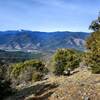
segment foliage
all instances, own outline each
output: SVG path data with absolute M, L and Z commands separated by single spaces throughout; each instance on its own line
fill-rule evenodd
M 98 21 L 97 19 L 95 23 L 96 24 L 98 25 L 98 29 L 96 25 L 92 25 L 90 27 L 92 26 L 92 28 L 94 31 L 91 35 L 87 40 L 86 42 L 86 46 L 88 50 L 86 57 L 86 62 L 89 67 L 91 67 L 93 73 L 100 73 L 100 17 L 98 17 Z
M 7 81 L 2 78 L 0 78 L 0 100 L 4 99 L 3 98 L 8 96 L 12 94 L 12 88 L 9 86 L 11 85 L 10 81 Z
M 32 59 L 41 59 L 42 56 L 43 58 L 43 54 L 38 52 L 37 53 L 35 52 L 31 52 L 33 53 L 29 52 L 15 51 L 8 51 L 0 50 L 0 61 L 4 61 L 10 63 L 16 63 L 21 62 Z
M 43 75 L 42 73 L 38 72 L 34 72 L 32 76 L 32 81 L 37 82 L 35 81 L 40 81 L 42 79 Z
M 6 75 L 8 66 L 8 62 L 7 64 L 6 62 L 2 60 L 2 62 L 0 59 L 0 100 L 2 100 L 6 97 L 12 94 L 14 92 L 12 91 L 16 89 L 12 89 L 11 86 L 11 81 L 7 79 Z
M 34 78 L 35 77 L 39 78 L 37 77 L 39 76 L 35 76 L 37 75 L 34 73 L 37 72 L 38 72 L 42 74 L 42 75 L 46 74 L 47 71 L 47 67 L 46 69 L 45 64 L 40 61 L 36 60 L 29 60 L 24 62 L 13 64 L 12 64 L 9 70 L 10 74 L 9 72 L 11 78 L 12 78 L 16 79 L 14 80 L 19 79 L 20 82 L 19 83 L 24 81 L 28 82 L 26 81 L 31 81 L 33 76 L 34 75 L 35 75 Z M 18 80 L 17 81 L 18 83 Z
M 79 62 L 80 60 L 78 52 L 76 50 L 68 49 L 58 49 L 56 53 L 55 53 L 53 58 L 54 60 L 54 68 L 55 68 L 54 72 L 58 75 L 64 74 L 63 73 L 64 71 L 69 69 L 70 68 L 72 70 L 78 67 L 79 67 Z
M 92 21 L 91 25 L 90 25 L 89 29 L 91 29 L 96 32 L 96 31 L 100 31 L 100 15 L 98 17 L 96 20 Z M 99 13 L 100 14 L 100 13 Z
M 86 58 L 86 63 L 87 63 L 89 67 L 91 67 L 93 73 L 100 73 L 100 32 L 99 31 L 97 32 L 93 32 L 91 36 L 88 38 L 86 43 L 88 44 L 86 45 L 89 51 L 88 52 L 86 57 L 87 59 Z

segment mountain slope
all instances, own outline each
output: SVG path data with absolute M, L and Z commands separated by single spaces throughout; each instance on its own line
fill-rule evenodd
M 80 49 L 84 49 L 84 46 L 85 40 L 89 35 L 89 33 L 81 32 L 66 32 L 68 31 L 60 32 L 43 32 L 31 31 L 27 31 L 24 30 L 20 31 L 10 31 L 0 32 L 0 49 L 5 50 L 9 50 L 9 51 L 13 50 L 16 51 L 14 50 L 25 51 L 36 51 L 40 50 L 45 51 L 43 50 L 47 51 L 56 50 L 58 48 L 71 48 Z
M 26 85 L 22 84 L 16 87 L 18 91 L 13 95 L 6 99 L 4 100 L 100 100 L 100 74 L 96 75 L 97 74 L 93 74 L 90 72 L 85 68 L 83 69 L 77 69 L 75 73 L 72 75 L 68 77 L 66 76 L 57 76 L 59 77 L 51 75 L 47 80 L 35 82 L 36 83 L 28 84 Z

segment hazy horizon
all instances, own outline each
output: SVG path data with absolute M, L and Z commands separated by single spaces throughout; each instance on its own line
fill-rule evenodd
M 15 31 L 26 31 L 39 32 L 44 32 L 48 33 L 59 32 L 74 32 L 72 33 L 77 32 L 90 33 L 92 31 L 74 31 L 66 30 L 62 30 L 56 31 L 58 30 L 52 31 L 42 31 L 30 30 L 20 29 L 17 29 L 13 30 L 0 30 L 0 32 Z

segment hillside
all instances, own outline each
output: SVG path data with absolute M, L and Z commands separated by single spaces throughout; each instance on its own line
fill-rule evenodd
M 42 81 L 31 84 L 24 85 L 24 84 L 21 85 L 17 87 L 18 92 L 14 95 L 6 99 L 7 100 L 74 100 L 72 99 L 77 100 L 99 100 L 100 98 L 100 75 L 92 74 L 87 69 L 83 68 L 80 68 L 76 69 L 75 73 L 69 77 L 65 76 L 61 76 L 59 77 L 55 76 L 49 77 L 49 79 L 47 80 Z
M 41 51 L 53 51 L 57 49 L 58 48 L 74 48 L 79 50 L 83 50 L 85 49 L 84 44 L 85 44 L 85 40 L 89 35 L 89 33 L 81 32 L 70 32 L 66 31 L 58 32 L 44 32 L 28 31 L 22 30 L 20 31 L 8 31 L 0 32 L 0 49 L 4 50 L 13 51 L 26 51 L 31 52 L 36 51 L 34 52 Z

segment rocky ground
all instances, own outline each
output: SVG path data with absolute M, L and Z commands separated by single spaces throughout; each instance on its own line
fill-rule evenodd
M 86 69 L 78 69 L 73 73 L 74 74 L 68 77 L 69 76 L 63 76 L 57 77 L 53 75 L 49 76 L 49 79 L 39 82 L 33 83 L 34 84 L 22 85 L 21 87 L 21 85 L 17 87 L 18 92 L 14 95 L 6 99 L 7 100 L 100 100 L 100 74 L 96 75 L 97 74 L 91 74 L 91 72 Z

